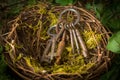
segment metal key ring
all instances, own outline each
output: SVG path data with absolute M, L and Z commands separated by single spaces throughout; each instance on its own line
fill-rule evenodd
M 51 33 L 52 30 L 56 28 L 56 25 L 55 25 L 51 27 L 50 27 L 47 32 L 48 35 L 53 37 L 57 35 L 55 33 Z
M 77 18 L 75 22 L 72 24 L 76 25 L 79 21 L 80 19 L 80 15 L 78 11 L 72 8 L 70 9 L 66 9 L 62 11 L 59 17 L 59 20 L 61 20 L 63 14 L 67 12 L 67 11 L 71 11 L 77 14 Z

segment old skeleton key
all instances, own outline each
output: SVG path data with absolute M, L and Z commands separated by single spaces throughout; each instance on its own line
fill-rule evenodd
M 59 42 L 57 51 L 56 58 L 56 62 L 54 63 L 59 64 L 60 64 L 61 55 L 63 52 L 65 48 L 65 41 L 66 35 L 66 31 L 64 31 L 62 37 L 61 41 Z
M 56 47 L 57 43 L 56 45 L 58 39 L 60 38 L 64 30 L 64 27 L 61 27 L 60 31 L 59 30 L 58 34 L 56 33 L 52 33 L 52 31 L 56 32 L 56 30 L 57 26 L 60 28 L 59 26 L 63 26 L 62 23 L 61 25 L 56 25 L 49 28 L 47 32 L 47 34 L 51 37 L 48 41 L 48 43 L 43 53 L 41 60 L 41 62 L 45 61 L 46 62 L 51 63 L 52 59 L 53 61 L 54 56 L 56 56 L 56 52 L 55 51 Z

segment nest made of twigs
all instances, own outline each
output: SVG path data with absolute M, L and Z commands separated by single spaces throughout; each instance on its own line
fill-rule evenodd
M 25 10 L 21 12 L 19 16 L 15 19 L 9 22 L 7 27 L 4 29 L 2 37 L 5 48 L 5 53 L 4 51 L 5 59 L 10 68 L 14 71 L 20 76 L 25 79 L 31 80 L 81 80 L 92 79 L 98 76 L 102 73 L 107 70 L 110 62 L 111 54 L 107 49 L 106 51 L 106 45 L 109 38 L 109 33 L 110 31 L 104 28 L 100 22 L 89 12 L 85 9 L 73 6 L 52 6 L 52 7 L 44 3 L 41 3 L 41 4 L 26 8 Z M 89 51 L 90 56 L 91 57 L 86 60 L 88 62 L 85 62 L 85 58 L 81 55 L 75 54 L 74 55 L 78 56 L 73 58 L 73 54 L 71 54 L 71 48 L 68 44 L 66 47 L 63 56 L 62 63 L 58 65 L 56 64 L 44 64 L 44 65 L 40 63 L 40 60 L 46 45 L 47 45 L 47 41 L 49 37 L 46 33 L 46 32 L 50 26 L 57 24 L 59 15 L 63 10 L 68 8 L 74 8 L 80 12 L 80 20 L 79 22 L 81 26 L 80 32 L 81 32 L 87 46 L 88 51 Z M 68 43 L 69 45 L 69 41 L 67 41 Z M 74 62 L 69 62 L 72 61 Z

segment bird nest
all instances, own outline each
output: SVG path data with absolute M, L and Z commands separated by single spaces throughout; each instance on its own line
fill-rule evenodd
M 4 56 L 5 56 L 5 60 L 11 69 L 17 73 L 20 76 L 25 79 L 31 80 L 83 80 L 92 79 L 98 76 L 105 71 L 107 71 L 110 62 L 111 54 L 107 49 L 106 51 L 106 45 L 109 37 L 109 33 L 110 31 L 104 28 L 100 22 L 89 12 L 85 9 L 74 6 L 51 6 L 44 3 L 40 3 L 40 4 L 30 7 L 25 8 L 15 19 L 9 22 L 7 27 L 4 29 L 2 37 L 5 49 Z

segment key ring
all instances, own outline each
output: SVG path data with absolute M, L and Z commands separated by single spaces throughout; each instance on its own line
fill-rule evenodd
M 63 10 L 59 16 L 59 20 L 61 20 L 63 14 L 67 12 L 67 11 L 71 11 L 75 13 L 77 15 L 77 19 L 76 20 L 73 24 L 75 25 L 79 22 L 80 18 L 80 15 L 78 11 L 72 8 L 71 9 L 67 9 Z
M 51 27 L 50 27 L 47 32 L 48 35 L 53 37 L 56 36 L 56 33 L 51 33 L 52 30 L 56 28 L 56 25 L 55 25 Z

